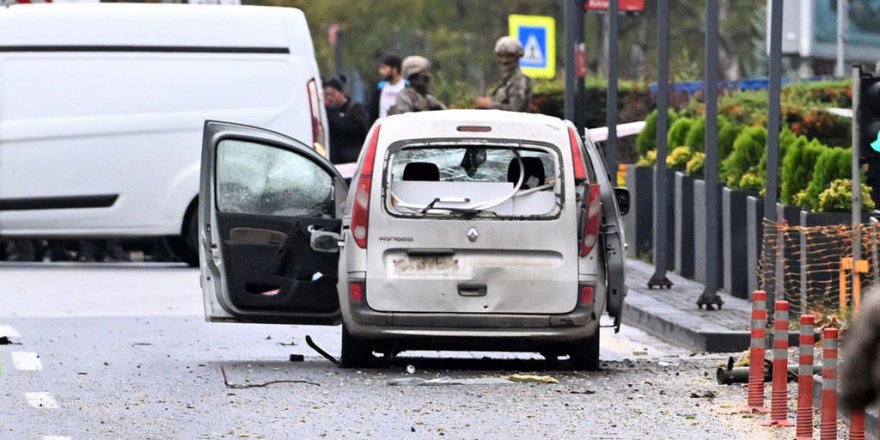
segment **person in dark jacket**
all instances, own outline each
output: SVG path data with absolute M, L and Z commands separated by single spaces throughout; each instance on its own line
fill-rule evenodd
M 382 79 L 377 85 L 372 97 L 369 110 L 371 122 L 387 116 L 387 112 L 390 107 L 395 104 L 397 95 L 405 88 L 406 82 L 401 75 L 402 67 L 402 61 L 400 57 L 394 54 L 386 54 L 380 62 L 379 73 Z
M 334 78 L 324 82 L 324 98 L 329 127 L 330 147 L 330 160 L 334 163 L 345 163 L 356 162 L 361 148 L 368 131 L 368 114 L 361 104 L 351 99 L 344 93 L 342 83 Z

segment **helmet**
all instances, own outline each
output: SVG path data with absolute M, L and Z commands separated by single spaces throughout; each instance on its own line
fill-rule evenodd
M 519 40 L 513 37 L 507 36 L 503 36 L 497 40 L 494 51 L 495 50 L 496 55 L 514 55 L 521 58 L 524 54 L 523 47 Z
M 408 56 L 402 61 L 401 76 L 408 79 L 410 76 L 424 72 L 430 69 L 430 61 L 422 56 Z

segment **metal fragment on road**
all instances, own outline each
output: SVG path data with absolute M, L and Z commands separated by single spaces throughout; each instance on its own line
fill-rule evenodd
M 34 352 L 16 351 L 10 353 L 13 363 L 14 369 L 21 371 L 37 371 L 42 370 L 42 365 L 39 356 Z
M 35 408 L 42 408 L 49 409 L 60 408 L 57 402 L 48 392 L 30 392 L 24 394 L 27 401 L 29 405 Z
M 414 378 L 400 378 L 387 381 L 385 385 L 394 386 L 441 386 L 464 385 L 486 385 L 513 384 L 514 382 L 506 379 L 498 378 L 484 378 L 462 379 L 455 379 L 447 377 L 442 377 L 434 379 Z

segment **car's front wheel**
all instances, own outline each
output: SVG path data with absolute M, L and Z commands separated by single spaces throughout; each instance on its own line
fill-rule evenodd
M 373 361 L 374 357 L 371 344 L 369 340 L 356 337 L 350 334 L 344 324 L 342 327 L 342 338 L 340 362 L 340 367 L 345 368 L 355 368 L 366 367 Z
M 600 364 L 600 332 L 598 326 L 596 332 L 591 336 L 587 338 L 579 340 L 570 344 L 569 349 L 569 356 L 573 369 L 577 370 L 594 371 L 599 370 Z
M 167 237 L 166 242 L 173 255 L 192 267 L 198 267 L 199 263 L 198 220 L 198 216 L 196 210 L 197 204 L 194 204 L 186 213 L 181 235 L 177 236 Z

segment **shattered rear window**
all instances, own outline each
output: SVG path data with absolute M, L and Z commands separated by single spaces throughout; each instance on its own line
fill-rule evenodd
M 392 214 L 415 217 L 508 218 L 537 218 L 558 216 L 562 207 L 562 184 L 559 152 L 548 147 L 515 145 L 509 146 L 458 143 L 450 145 L 411 146 L 396 151 L 389 157 L 390 171 L 386 183 L 386 207 Z

